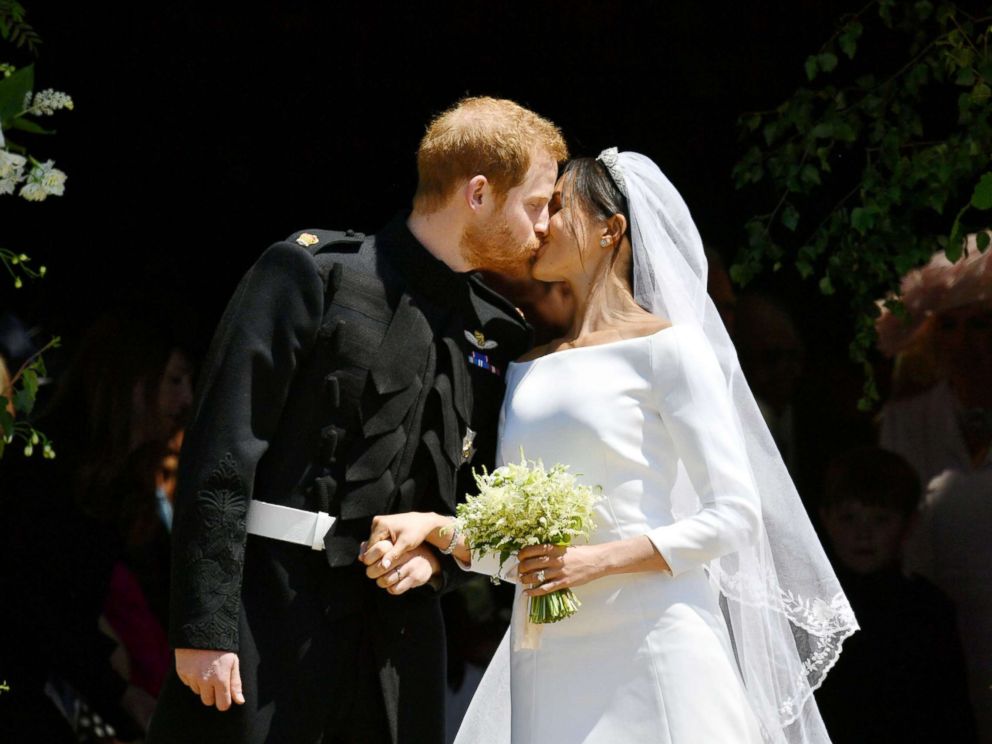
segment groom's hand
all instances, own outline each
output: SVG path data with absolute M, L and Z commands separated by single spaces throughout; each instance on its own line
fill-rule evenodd
M 201 698 L 204 705 L 215 706 L 220 711 L 227 711 L 233 702 L 240 705 L 245 703 L 239 669 L 239 661 L 237 653 L 213 650 L 176 648 L 175 653 L 177 674 L 182 682 Z
M 372 558 L 376 556 L 390 555 L 393 545 L 387 541 L 381 541 L 362 553 L 363 559 L 368 565 L 366 572 L 367 576 L 375 581 L 378 586 L 387 590 L 390 594 L 399 595 L 428 583 L 440 572 L 440 563 L 433 550 L 423 545 L 409 550 L 385 565 L 385 561 Z

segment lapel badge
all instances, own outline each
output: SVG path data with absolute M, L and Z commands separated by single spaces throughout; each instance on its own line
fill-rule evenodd
M 303 247 L 309 247 L 319 242 L 320 239 L 316 236 L 307 232 L 303 232 L 296 238 L 296 242 Z
M 472 351 L 468 356 L 469 363 L 486 370 L 498 376 L 501 374 L 499 367 L 492 363 L 487 355 L 479 351 Z
M 470 428 L 466 427 L 466 433 L 464 437 L 461 452 L 462 464 L 469 462 L 472 458 L 477 450 L 473 443 L 478 433 Z
M 482 350 L 486 350 L 495 348 L 499 345 L 495 340 L 487 340 L 482 332 L 478 330 L 473 332 L 466 331 L 464 333 L 467 340 L 476 348 Z

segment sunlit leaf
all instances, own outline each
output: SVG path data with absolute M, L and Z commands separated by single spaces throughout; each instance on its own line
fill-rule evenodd
M 985 210 L 992 209 L 992 171 L 982 175 L 972 194 L 970 202 L 973 207 L 980 210 Z

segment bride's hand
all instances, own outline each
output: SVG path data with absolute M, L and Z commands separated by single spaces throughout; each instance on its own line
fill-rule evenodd
M 431 536 L 431 533 L 447 525 L 452 520 L 435 513 L 407 512 L 409 513 L 376 516 L 373 520 L 369 539 L 365 544 L 359 558 L 365 565 L 370 567 L 378 563 L 386 571 L 405 553 L 418 547 Z
M 562 589 L 584 585 L 604 575 L 602 547 L 597 545 L 560 547 L 551 545 L 539 545 L 525 548 L 518 552 L 520 584 L 531 587 L 524 592 L 529 596 L 539 596 Z
M 390 594 L 399 595 L 411 589 L 427 584 L 440 570 L 440 564 L 432 548 L 422 545 L 406 552 L 395 561 L 390 569 L 383 569 L 381 563 L 377 563 L 368 567 L 365 572 L 369 578 L 374 579 L 379 587 L 387 590 Z

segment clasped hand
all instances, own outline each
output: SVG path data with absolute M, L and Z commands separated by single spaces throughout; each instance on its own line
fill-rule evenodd
M 440 530 L 450 523 L 450 519 L 436 514 L 411 512 L 403 514 L 379 516 L 374 519 L 368 549 L 364 550 L 361 559 L 368 567 L 366 573 L 382 587 L 396 594 L 425 582 L 407 581 L 405 565 L 425 552 L 436 562 L 436 556 L 423 544 L 427 541 L 436 542 L 451 539 L 442 537 Z M 566 588 L 580 586 L 596 579 L 608 572 L 606 557 L 602 545 L 571 546 L 537 545 L 522 549 L 518 554 L 518 570 L 519 580 L 529 596 L 538 596 Z
M 363 543 L 359 558 L 366 566 L 366 575 L 391 594 L 398 595 L 429 582 L 440 569 L 440 563 L 434 551 L 424 543 L 431 531 L 436 528 L 436 515 L 412 512 L 404 514 L 377 516 L 373 521 L 369 540 Z

